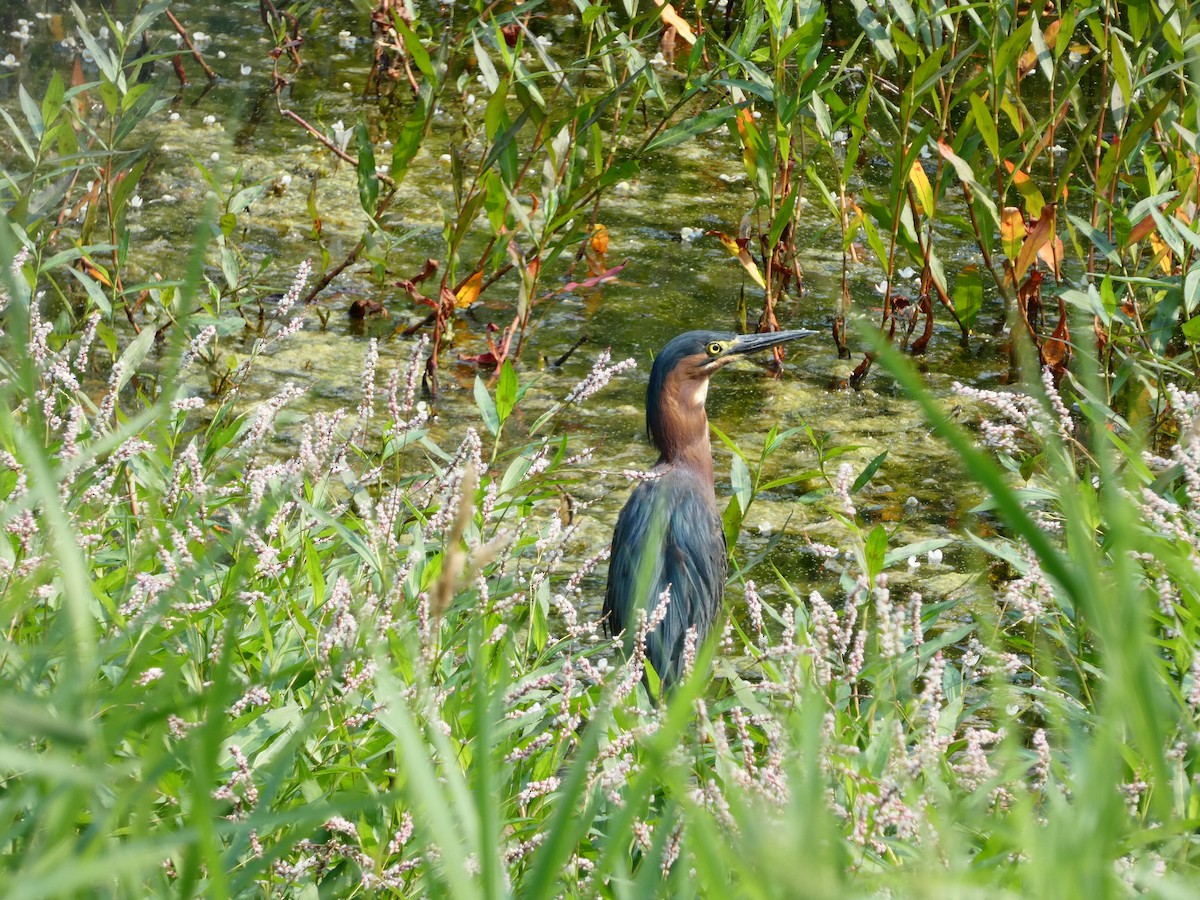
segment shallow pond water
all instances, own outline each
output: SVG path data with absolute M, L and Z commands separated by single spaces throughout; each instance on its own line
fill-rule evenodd
M 644 386 L 654 352 L 677 333 L 695 328 L 734 329 L 739 295 L 745 289 L 753 318 L 756 290 L 715 238 L 683 239 L 684 227 L 734 232 L 752 202 L 735 136 L 714 133 L 651 157 L 636 174 L 612 189 L 598 213 L 610 235 L 609 265 L 628 260 L 615 282 L 560 295 L 540 307 L 518 368 L 522 381 L 538 380 L 524 402 L 532 418 L 586 375 L 601 348 L 611 347 L 614 360 L 632 357 L 639 365 L 585 405 L 563 413 L 558 426 L 571 432 L 576 447 L 596 447 L 596 474 L 576 548 L 580 555 L 606 541 L 630 486 L 617 472 L 653 464 L 643 425 Z M 355 173 L 277 111 L 257 2 L 217 4 L 175 3 L 171 9 L 190 29 L 208 34 L 207 57 L 226 77 L 210 87 L 198 72 L 153 125 L 154 156 L 140 191 L 146 202 L 128 221 L 143 272 L 174 273 L 191 238 L 208 189 L 196 163 L 211 168 L 225 184 L 239 168 L 242 182 L 276 185 L 239 218 L 239 243 L 249 259 L 277 258 L 272 274 L 281 290 L 303 259 L 339 261 L 360 237 L 364 225 Z M 769 427 L 809 424 L 833 446 L 859 447 L 846 458 L 857 470 L 886 449 L 888 459 L 858 499 L 862 519 L 894 530 L 890 547 L 949 535 L 963 526 L 980 496 L 961 479 L 946 446 L 932 437 L 922 415 L 878 366 L 857 392 L 845 384 L 859 358 L 839 360 L 828 333 L 841 278 L 840 239 L 824 206 L 808 205 L 803 216 L 805 293 L 777 311 L 783 327 L 810 327 L 824 332 L 792 347 L 779 377 L 746 362 L 719 375 L 709 395 L 709 418 L 754 458 Z M 462 102 L 441 112 L 385 222 L 401 240 L 388 257 L 389 272 L 381 279 L 364 260 L 346 269 L 308 311 L 304 330 L 272 348 L 258 363 L 248 393 L 267 398 L 289 380 L 308 388 L 300 413 L 358 404 L 361 365 L 371 335 L 379 337 L 381 373 L 407 362 L 413 341 L 392 331 L 424 317 L 393 283 L 416 272 L 427 257 L 440 255 L 443 205 L 451 192 L 444 153 L 459 136 L 459 117 L 481 116 L 482 105 Z M 372 56 L 367 39 L 350 48 L 331 39 L 340 28 L 365 35 L 365 22 L 346 6 L 328 10 L 335 22 L 304 48 L 306 65 L 294 74 L 283 101 L 323 128 L 364 118 L 376 133 L 382 126 L 374 101 L 363 96 Z M 798 502 L 816 484 L 794 484 L 758 498 L 745 523 L 738 556 L 753 557 L 785 531 L 765 562 L 806 589 L 828 585 L 832 577 L 804 547 L 810 540 L 838 544 L 844 533 L 818 504 Z M 468 425 L 479 426 L 472 390 L 477 368 L 457 357 L 485 350 L 485 328 L 511 320 L 513 293 L 500 284 L 463 317 L 445 357 L 432 437 L 451 449 Z M 957 326 L 940 324 L 925 356 L 916 360 L 934 394 L 947 398 L 952 381 L 993 386 L 1008 368 L 995 310 L 985 309 L 969 348 L 961 346 Z M 978 565 L 949 549 L 943 564 L 896 573 L 900 582 L 922 590 L 930 600 L 968 589 Z M 47 69 L 66 66 L 71 54 L 49 40 L 41 19 L 18 74 L 0 83 L 0 102 L 11 106 L 17 79 L 38 96 Z M 851 270 L 851 289 L 862 327 L 876 327 L 878 268 L 859 264 Z M 800 435 L 767 462 L 767 479 L 814 466 L 815 453 Z M 345 315 L 350 301 L 361 298 L 379 301 L 392 313 L 388 326 L 356 327 Z M 565 36 L 569 23 L 555 5 L 536 27 L 554 42 Z M 718 494 L 729 496 L 730 453 L 716 441 Z M 973 245 L 941 245 L 947 269 L 974 259 Z M 862 177 L 889 178 L 887 160 L 871 160 Z M 588 339 L 560 369 L 543 363 L 560 357 L 586 333 Z M 320 245 L 312 236 L 310 189 L 321 218 Z M 548 287 L 571 280 L 563 264 L 543 278 Z M 775 578 L 765 566 L 755 576 L 766 594 Z M 244 352 L 244 338 L 232 337 L 223 347 Z M 519 440 L 520 419 L 507 437 Z

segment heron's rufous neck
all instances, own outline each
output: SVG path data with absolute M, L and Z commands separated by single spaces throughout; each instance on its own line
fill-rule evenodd
M 708 378 L 687 377 L 678 368 L 667 376 L 658 403 L 648 415 L 648 426 L 653 442 L 660 452 L 659 465 L 685 466 L 703 477 L 709 484 L 713 484 L 713 465 L 705 403 L 709 382 Z

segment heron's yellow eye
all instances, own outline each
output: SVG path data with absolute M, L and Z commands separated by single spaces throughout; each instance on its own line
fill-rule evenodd
M 713 341 L 709 344 L 707 348 L 709 355 L 714 356 L 718 356 L 722 350 L 722 345 L 718 342 Z

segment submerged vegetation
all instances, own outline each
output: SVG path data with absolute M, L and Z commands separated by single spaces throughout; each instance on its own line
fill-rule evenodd
M 1200 861 L 1200 396 L 1196 382 L 1200 274 L 1200 22 L 1191 3 L 797 2 L 489 4 L 260 2 L 272 106 L 358 189 L 352 235 L 332 235 L 318 187 L 328 170 L 310 172 L 303 233 L 278 261 L 264 254 L 268 199 L 307 190 L 289 178 L 253 180 L 231 159 L 192 157 L 191 237 L 152 257 L 147 229 L 131 223 L 150 199 L 165 209 L 160 134 L 178 116 L 181 84 L 261 67 L 264 58 L 212 58 L 186 4 L 155 0 L 82 10 L 48 3 L 0 13 L 13 50 L 0 55 L 0 284 L 4 285 L 0 395 L 0 890 L 7 896 L 108 895 L 939 896 L 1189 895 Z M 754 454 L 718 432 L 733 454 L 728 612 L 665 704 L 649 702 L 640 652 L 624 660 L 596 617 L 607 549 L 582 538 L 592 496 L 629 487 L 578 441 L 568 417 L 633 366 L 597 350 L 587 379 L 553 397 L 528 348 L 555 302 L 622 276 L 606 228 L 640 169 L 703 148 L 741 161 L 747 198 L 740 226 L 684 229 L 683 242 L 713 241 L 734 257 L 745 286 L 720 317 L 748 326 L 828 325 L 830 357 L 859 356 L 843 390 L 884 379 L 916 402 L 986 499 L 954 537 L 914 542 L 861 503 L 886 454 L 860 466 L 815 423 L 764 425 Z M 255 374 L 280 348 L 329 322 L 333 279 L 351 271 L 366 283 L 350 308 L 363 321 L 360 392 L 346 409 L 288 416 L 306 388 L 290 381 L 256 397 Z M 764 495 L 794 500 L 819 521 L 800 546 L 817 586 L 782 573 L 737 539 L 749 509 Z M 912 363 L 945 342 L 970 355 L 984 339 L 1005 341 L 1007 385 L 957 385 L 954 401 L 935 399 Z M 361 122 L 331 122 L 296 80 L 332 46 L 361 56 Z M 476 420 L 433 426 L 449 346 L 472 368 Z M 831 303 L 806 291 L 805 255 L 818 246 L 840 260 L 841 290 Z M 918 579 L 955 559 L 970 570 L 969 591 L 926 590 Z M 782 469 L 781 448 L 804 443 L 811 467 Z M 25 45 L 52 38 L 59 54 L 39 67 Z

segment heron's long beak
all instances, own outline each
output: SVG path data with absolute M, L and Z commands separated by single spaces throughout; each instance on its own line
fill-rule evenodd
M 738 335 L 729 349 L 727 356 L 737 356 L 755 353 L 788 342 L 805 337 L 819 334 L 818 331 L 807 329 L 792 330 L 764 333 Z

